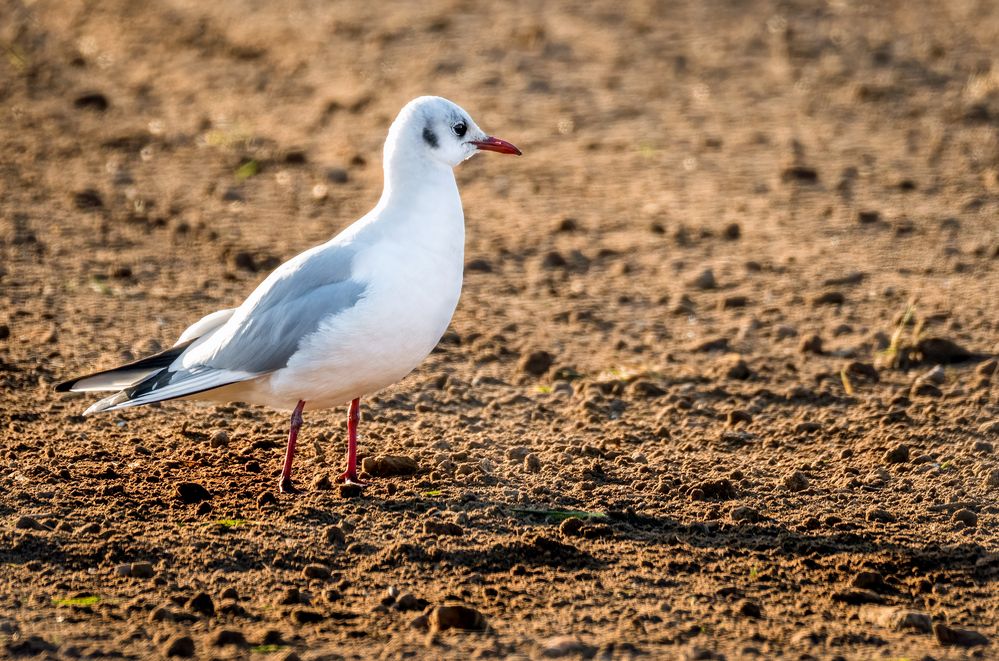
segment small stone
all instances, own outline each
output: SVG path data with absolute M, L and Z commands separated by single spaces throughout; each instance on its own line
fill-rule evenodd
M 799 346 L 799 350 L 803 353 L 811 353 L 819 355 L 823 354 L 823 342 L 821 337 L 816 334 L 812 334 L 803 338 Z
M 859 612 L 859 617 L 861 621 L 896 630 L 909 629 L 925 633 L 932 633 L 932 624 L 930 616 L 922 612 L 895 607 L 871 605 L 864 605 Z
M 869 522 L 875 522 L 890 523 L 896 521 L 896 517 L 886 510 L 878 508 L 869 508 L 866 513 L 866 520 Z
M 215 606 L 211 597 L 207 593 L 201 592 L 188 599 L 185 607 L 192 611 L 209 617 L 215 615 Z
M 524 458 L 524 470 L 531 473 L 536 473 L 541 471 L 541 462 L 537 455 L 533 453 L 529 453 Z
M 870 225 L 879 222 L 881 217 L 879 212 L 875 210 L 860 210 L 857 215 L 857 219 L 860 224 Z
M 290 618 L 293 623 L 300 625 L 321 622 L 326 618 L 320 613 L 311 609 L 296 608 L 291 611 Z
M 28 516 L 20 516 L 14 524 L 15 529 L 26 530 L 47 531 L 49 529 L 41 523 L 32 517 Z
M 148 562 L 135 562 L 130 565 L 128 575 L 135 578 L 149 579 L 154 577 L 156 572 L 152 564 Z
M 409 592 L 403 592 L 396 598 L 394 606 L 398 611 L 409 611 L 418 610 L 424 607 L 426 603 L 425 601 L 419 599 Z
M 750 600 L 743 600 L 738 607 L 738 612 L 743 615 L 752 618 L 762 618 L 762 607 L 757 603 Z
M 632 391 L 637 395 L 646 398 L 657 398 L 665 395 L 667 391 L 657 384 L 648 380 L 642 379 L 634 382 L 631 387 Z
M 985 487 L 992 488 L 999 487 L 999 469 L 992 469 L 987 475 L 985 479 Z
M 814 421 L 803 421 L 795 424 L 795 432 L 799 434 L 811 434 L 821 430 L 822 424 Z
M 913 397 L 929 397 L 938 398 L 942 396 L 942 391 L 934 383 L 919 378 L 914 381 L 909 394 Z
M 735 426 L 741 423 L 749 424 L 752 420 L 752 415 L 747 411 L 738 409 L 727 412 L 726 423 L 729 426 Z
M 960 509 L 953 514 L 953 520 L 964 524 L 969 527 L 976 527 L 978 522 L 978 516 L 974 511 L 967 509 Z
M 198 483 L 190 482 L 177 484 L 176 490 L 177 496 L 186 504 L 195 504 L 212 498 L 212 494 L 204 487 Z
M 811 302 L 813 307 L 825 305 L 841 305 L 845 303 L 845 296 L 842 292 L 833 290 L 834 291 L 828 291 L 813 297 Z
M 753 508 L 748 506 L 736 506 L 730 511 L 730 516 L 733 521 L 740 522 L 758 522 L 764 519 L 760 512 Z
M 326 530 L 326 539 L 328 544 L 339 547 L 346 545 L 346 535 L 343 530 L 343 529 L 337 526 L 329 526 Z
M 231 645 L 235 646 L 244 647 L 248 644 L 244 634 L 240 631 L 228 629 L 220 629 L 211 637 L 210 644 L 216 647 L 222 647 Z
M 304 578 L 310 579 L 325 580 L 330 578 L 331 572 L 327 566 L 317 563 L 313 563 L 305 566 L 302 572 Z
M 428 534 L 442 536 L 462 536 L 465 532 L 459 525 L 449 522 L 444 522 L 432 520 L 424 521 L 423 528 L 423 533 Z
M 737 355 L 733 354 L 722 358 L 722 369 L 726 377 L 737 380 L 747 380 L 752 376 L 752 372 L 744 359 Z
M 783 486 L 785 490 L 795 492 L 802 491 L 808 488 L 809 484 L 807 476 L 800 471 L 794 471 L 785 478 L 783 482 Z
M 717 282 L 714 274 L 712 268 L 706 268 L 696 277 L 690 282 L 690 286 L 703 290 L 711 290 L 717 288 Z
M 210 446 L 213 448 L 227 447 L 229 443 L 229 437 L 226 431 L 222 430 L 217 430 L 212 436 L 210 440 Z
M 883 457 L 884 463 L 895 464 L 908 463 L 910 456 L 910 451 L 907 445 L 901 443 L 887 451 Z
M 975 371 L 977 375 L 988 378 L 993 376 L 999 373 L 999 359 L 991 358 L 981 363 L 976 367 Z M 3 334 L 2 327 L 0 327 L 0 339 L 4 339 Z
M 238 600 L 239 596 L 238 592 L 235 587 L 230 586 L 223 589 L 219 595 L 219 600 Z
M 546 658 L 560 658 L 570 656 L 589 658 L 593 657 L 597 653 L 597 648 L 582 642 L 576 635 L 560 635 L 545 640 L 540 643 L 541 655 Z
M 432 632 L 439 632 L 454 629 L 477 631 L 486 630 L 486 620 L 480 612 L 473 608 L 461 605 L 442 605 L 434 608 L 430 613 L 428 619 L 429 625 Z
M 572 537 L 578 536 L 581 534 L 581 530 L 583 526 L 583 523 L 579 518 L 571 517 L 566 519 L 560 524 L 559 529 L 561 536 Z
M 260 494 L 257 499 L 257 506 L 261 508 L 268 506 L 275 505 L 278 503 L 277 497 L 273 493 L 268 491 Z
M 862 571 L 856 574 L 852 582 L 852 586 L 856 588 L 876 591 L 877 592 L 890 592 L 891 588 L 885 581 L 883 576 L 880 572 L 872 571 Z
M 366 457 L 362 462 L 362 470 L 370 475 L 374 477 L 387 477 L 409 475 L 416 473 L 419 469 L 419 464 L 411 457 L 406 456 L 384 455 L 380 455 L 375 457 Z
M 936 623 L 933 627 L 933 631 L 937 640 L 941 645 L 966 647 L 983 646 L 988 645 L 990 641 L 986 636 L 976 631 L 967 629 L 955 628 L 942 623 Z
M 554 357 L 549 352 L 542 350 L 537 350 L 529 353 L 523 357 L 520 363 L 520 370 L 536 377 L 542 376 L 548 372 L 554 362 Z
M 164 652 L 167 657 L 182 657 L 186 658 L 193 657 L 195 653 L 195 645 L 193 639 L 189 636 L 178 635 L 169 639 L 164 646 Z
M 979 433 L 990 435 L 999 435 L 999 419 L 982 423 L 978 428 Z
M 150 613 L 148 618 L 149 622 L 172 621 L 174 618 L 172 611 L 168 608 L 164 606 L 160 606 L 153 609 Z

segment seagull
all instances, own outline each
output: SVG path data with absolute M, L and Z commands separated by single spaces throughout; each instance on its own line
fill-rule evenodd
M 325 243 L 301 253 L 279 266 L 237 307 L 212 312 L 186 329 L 171 348 L 133 362 L 56 385 L 56 392 L 115 392 L 86 409 L 85 415 L 176 399 L 252 403 L 293 412 L 279 488 L 293 494 L 292 465 L 304 408 L 323 409 L 348 404 L 347 468 L 338 479 L 363 486 L 357 472 L 357 434 L 361 398 L 401 380 L 424 360 L 444 334 L 458 302 L 463 276 L 464 216 L 453 168 L 481 151 L 522 155 L 515 145 L 484 133 L 461 107 L 442 97 L 422 96 L 405 105 L 389 129 L 384 148 L 384 188 L 375 208 Z

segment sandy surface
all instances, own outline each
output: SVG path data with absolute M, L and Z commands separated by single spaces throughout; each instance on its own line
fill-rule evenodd
M 153 657 L 173 652 L 205 658 L 579 658 L 993 659 L 999 652 L 999 378 L 993 357 L 999 350 L 999 6 L 990 2 L 890 2 L 480 3 L 446 0 L 386 5 L 372 2 L 4 2 L 0 4 L 0 436 L 0 649 L 11 655 Z M 381 188 L 380 147 L 388 124 L 408 98 L 430 92 L 462 104 L 484 128 L 521 146 L 524 158 L 481 156 L 458 168 L 468 227 L 466 287 L 451 329 L 434 354 L 406 381 L 365 401 L 361 455 L 406 457 L 417 473 L 376 477 L 360 497 L 329 483 L 342 468 L 345 411 L 306 412 L 296 497 L 276 493 L 287 420 L 266 409 L 174 403 L 86 419 L 79 416 L 94 396 L 52 394 L 58 380 L 168 346 L 185 326 L 210 311 L 237 304 L 274 265 L 340 230 L 374 203 Z

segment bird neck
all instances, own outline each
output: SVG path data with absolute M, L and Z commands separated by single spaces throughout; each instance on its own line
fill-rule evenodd
M 379 207 L 406 208 L 413 210 L 422 210 L 426 206 L 445 206 L 437 211 L 447 211 L 448 206 L 455 205 L 460 213 L 460 200 L 453 171 L 451 167 L 416 151 L 397 149 L 386 144 L 384 167 L 384 189 L 379 203 Z

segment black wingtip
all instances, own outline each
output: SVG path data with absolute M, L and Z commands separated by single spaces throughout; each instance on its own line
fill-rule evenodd
M 55 385 L 53 389 L 56 392 L 70 392 L 72 388 L 79 380 L 78 378 Z

